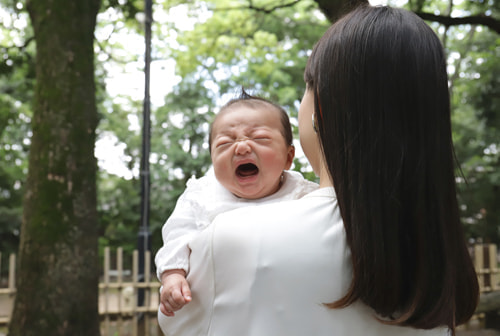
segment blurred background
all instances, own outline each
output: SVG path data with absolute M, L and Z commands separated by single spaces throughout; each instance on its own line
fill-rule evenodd
M 207 138 L 208 124 L 223 103 L 237 94 L 241 87 L 283 105 L 289 113 L 297 136 L 297 111 L 304 89 L 303 70 L 313 45 L 345 7 L 356 1 L 334 0 L 234 0 L 192 1 L 158 0 L 152 2 L 152 21 L 148 19 L 144 0 L 101 0 L 93 29 L 93 49 L 96 119 L 94 155 L 97 159 L 95 186 L 95 214 L 88 232 L 98 240 L 101 280 L 106 247 L 115 252 L 120 246 L 127 258 L 122 258 L 123 269 L 133 269 L 133 251 L 141 248 L 141 236 L 149 239 L 142 248 L 150 249 L 150 260 L 162 244 L 161 229 L 190 177 L 203 175 L 210 166 Z M 500 2 L 496 0 L 376 0 L 370 4 L 387 4 L 412 10 L 426 20 L 440 37 L 447 53 L 452 109 L 453 134 L 457 161 L 457 179 L 462 222 L 470 245 L 479 243 L 498 244 L 500 239 Z M 37 68 L 36 11 L 44 10 L 24 1 L 0 0 L 0 246 L 0 278 L 6 284 L 9 272 L 9 255 L 19 253 L 20 242 L 37 236 L 23 225 L 23 215 L 28 228 L 34 205 L 26 201 L 26 194 L 34 180 L 43 174 L 33 174 L 39 165 L 29 163 L 34 121 L 41 116 L 37 82 L 41 70 Z M 316 179 L 301 152 L 297 141 L 298 154 L 292 167 L 312 180 Z M 79 137 L 69 137 L 65 148 L 80 148 Z M 36 141 L 36 150 L 41 153 L 52 139 Z M 146 49 L 145 37 L 148 21 L 151 29 L 150 51 Z M 149 136 L 144 137 L 145 117 L 149 125 Z M 150 65 L 149 79 L 145 78 L 145 63 Z M 44 57 L 58 59 L 49 51 L 44 51 Z M 71 22 L 60 20 L 59 31 Z M 144 182 L 147 186 L 147 205 L 144 204 Z M 87 161 L 92 168 L 92 157 L 88 156 Z M 72 82 L 60 84 L 71 88 Z M 145 167 L 149 181 L 144 180 Z

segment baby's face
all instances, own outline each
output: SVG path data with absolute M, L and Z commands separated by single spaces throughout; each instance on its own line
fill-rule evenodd
M 226 111 L 216 119 L 212 129 L 212 140 L 211 155 L 216 177 L 221 184 L 236 196 L 249 199 L 261 198 L 272 194 L 279 189 L 282 171 L 290 168 L 294 155 L 294 147 L 287 145 L 281 131 L 282 127 L 280 119 L 280 112 L 271 107 L 258 109 L 254 109 L 247 106 L 235 106 Z

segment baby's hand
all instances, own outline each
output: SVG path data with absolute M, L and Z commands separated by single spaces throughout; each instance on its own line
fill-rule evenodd
M 161 278 L 163 287 L 160 296 L 160 309 L 163 314 L 167 316 L 174 316 L 174 311 L 180 310 L 181 308 L 192 300 L 190 288 L 185 276 L 185 271 L 177 269 L 178 270 L 170 270 L 163 272 Z

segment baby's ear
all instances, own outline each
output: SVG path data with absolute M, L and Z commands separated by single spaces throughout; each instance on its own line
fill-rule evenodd
M 285 170 L 286 170 L 290 169 L 291 165 L 292 165 L 295 154 L 295 149 L 294 145 L 290 145 L 288 148 L 287 157 L 286 165 L 285 166 Z

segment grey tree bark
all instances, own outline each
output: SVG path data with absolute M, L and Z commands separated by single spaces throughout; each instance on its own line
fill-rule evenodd
M 9 336 L 62 335 L 99 335 L 98 294 L 98 278 L 99 272 L 96 197 L 96 178 L 97 166 L 94 154 L 95 132 L 98 121 L 95 98 L 93 37 L 100 0 L 30 0 L 27 4 L 34 32 L 37 49 L 36 64 L 36 90 L 33 110 L 31 147 L 25 197 L 17 278 L 17 292 L 9 332 Z

